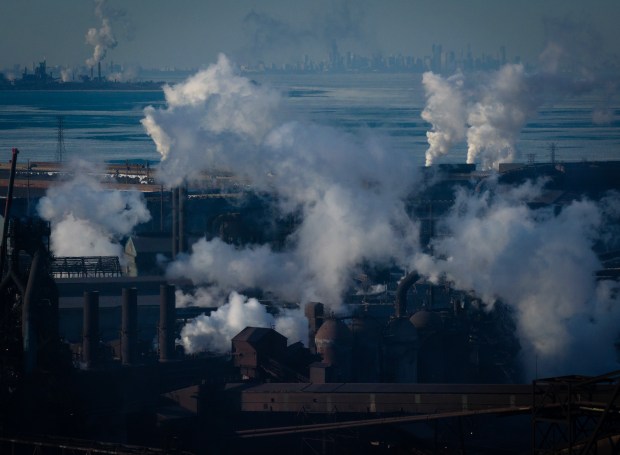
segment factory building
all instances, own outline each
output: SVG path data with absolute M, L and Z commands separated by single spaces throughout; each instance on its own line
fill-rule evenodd
M 483 446 L 493 439 L 476 440 L 473 435 L 481 428 L 497 428 L 505 441 L 539 452 L 616 444 L 620 432 L 618 372 L 599 377 L 564 377 L 521 384 L 516 365 L 520 345 L 500 301 L 490 313 L 474 293 L 451 290 L 449 283 L 426 283 L 416 272 L 390 271 L 399 278 L 388 282 L 384 293 L 358 301 L 352 296 L 347 315 L 332 315 L 325 303 L 311 302 L 304 307 L 310 336 L 306 344 L 287 344 L 286 337 L 269 327 L 245 327 L 230 340 L 231 355 L 187 354 L 176 344 L 182 323 L 207 310 L 175 308 L 175 291 L 192 285 L 152 275 L 140 261 L 157 250 L 140 244 L 139 236 L 130 238 L 125 251 L 134 261 L 122 276 L 106 276 L 104 259 L 55 264 L 49 253 L 49 224 L 10 216 L 5 229 L 0 288 L 2 303 L 0 399 L 0 450 L 14 450 L 21 441 L 15 435 L 25 427 L 35 434 L 54 434 L 70 439 L 51 447 L 76 449 L 75 437 L 90 440 L 81 447 L 95 453 L 108 443 L 120 444 L 115 453 L 131 453 L 131 446 L 159 446 L 165 453 L 212 450 L 230 454 L 252 449 L 267 452 L 276 446 L 291 453 L 305 441 L 298 434 L 324 435 L 318 438 L 323 448 L 333 444 L 333 453 L 365 453 L 379 447 L 387 454 L 414 448 L 421 453 L 438 453 L 440 440 L 449 454 L 469 448 L 482 454 L 500 449 Z M 208 216 L 202 212 L 192 219 L 180 218 L 181 195 L 170 201 L 176 213 L 159 217 L 171 235 L 160 238 L 159 253 L 173 257 L 185 250 L 189 234 L 218 235 L 234 244 L 269 239 L 276 245 L 294 226 L 294 220 L 283 220 L 283 226 L 263 231 L 260 225 L 243 227 L 248 221 L 230 207 Z M 411 213 L 424 213 L 422 238 L 437 235 L 436 217 L 448 206 L 444 201 L 461 170 L 450 173 L 450 182 L 427 191 L 431 201 L 411 201 Z M 617 278 L 617 253 L 602 254 L 603 276 Z M 545 436 L 557 432 L 567 437 L 555 446 Z M 33 437 L 25 443 L 54 444 Z M 565 193 L 552 204 L 561 204 L 570 197 Z M 262 211 L 255 200 L 251 210 Z M 446 426 L 456 430 L 449 436 Z

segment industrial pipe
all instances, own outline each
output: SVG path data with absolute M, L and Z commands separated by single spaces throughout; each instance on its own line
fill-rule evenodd
M 95 291 L 86 291 L 84 294 L 83 319 L 82 363 L 87 370 L 91 368 L 98 362 L 99 334 L 99 292 Z
M 24 294 L 22 310 L 22 336 L 24 360 L 24 372 L 27 374 L 31 373 L 36 367 L 37 359 L 37 329 L 36 305 L 38 290 L 40 285 L 39 281 L 42 262 L 42 257 L 43 252 L 39 249 L 35 254 L 31 264 L 29 276 Z
M 137 358 L 137 290 L 134 286 L 133 288 L 122 288 L 122 312 L 121 335 L 121 360 L 123 365 L 135 365 Z
M 175 349 L 175 323 L 176 319 L 175 304 L 175 285 L 163 284 L 160 287 L 160 310 L 159 333 L 159 358 L 160 362 L 166 362 L 174 359 Z
M 174 188 L 171 190 L 172 208 L 172 259 L 175 260 L 179 251 L 178 214 L 178 188 Z
M 395 316 L 398 318 L 406 316 L 407 297 L 407 293 L 411 286 L 417 282 L 420 278 L 420 276 L 417 272 L 413 271 L 407 275 L 402 279 L 398 285 L 396 292 L 395 307 Z

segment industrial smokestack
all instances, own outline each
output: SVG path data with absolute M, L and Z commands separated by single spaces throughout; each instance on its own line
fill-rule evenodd
M 185 225 L 185 204 L 186 192 L 185 188 L 182 184 L 178 190 L 178 224 L 179 222 L 178 230 L 178 252 L 186 252 Z
M 159 333 L 159 362 L 166 362 L 174 359 L 175 349 L 175 322 L 176 318 L 175 309 L 175 285 L 163 284 L 160 287 L 160 310 Z
M 186 190 L 182 185 L 173 189 L 171 194 L 172 200 L 172 257 L 174 261 L 178 254 L 186 251 L 185 226 L 185 208 Z
M 95 291 L 86 291 L 84 294 L 83 319 L 83 331 L 82 354 L 82 360 L 84 368 L 89 369 L 93 367 L 98 362 L 99 334 L 99 292 Z
M 308 321 L 308 348 L 312 351 L 310 352 L 316 353 L 315 335 L 322 325 L 324 321 L 324 305 L 319 302 L 310 302 L 305 305 L 304 312 L 306 317 Z
M 134 365 L 137 360 L 137 288 L 123 288 L 122 293 L 122 317 L 121 340 L 121 360 L 123 365 Z
M 98 79 L 100 82 L 101 78 L 101 63 L 99 60 L 98 65 Z
M 400 282 L 397 288 L 396 294 L 395 305 L 395 316 L 398 318 L 407 316 L 406 315 L 407 297 L 407 293 L 411 286 L 417 282 L 420 278 L 420 275 L 414 271 L 405 276 Z
M 37 250 L 32 261 L 30 272 L 24 296 L 22 311 L 22 334 L 24 362 L 24 371 L 26 374 L 30 373 L 36 368 L 37 358 L 37 324 L 35 311 L 38 294 L 40 273 L 42 262 L 41 254 L 43 254 L 41 250 Z
M 172 206 L 172 259 L 175 260 L 179 251 L 178 248 L 178 240 L 179 236 L 178 231 L 178 194 L 178 188 L 173 188 L 171 192 Z

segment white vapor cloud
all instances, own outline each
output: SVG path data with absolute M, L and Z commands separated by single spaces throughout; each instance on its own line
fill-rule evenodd
M 182 257 L 168 269 L 171 276 L 187 276 L 200 283 L 215 282 L 232 290 L 256 286 L 293 301 L 320 300 L 337 309 L 357 267 L 364 261 L 404 263 L 406 255 L 417 248 L 417 227 L 406 214 L 403 199 L 415 178 L 415 170 L 411 158 L 386 149 L 385 145 L 375 139 L 357 137 L 328 127 L 286 119 L 282 114 L 280 94 L 267 86 L 257 84 L 239 75 L 225 56 L 220 56 L 217 63 L 180 84 L 165 88 L 167 107 L 163 109 L 147 108 L 142 122 L 162 157 L 160 178 L 167 184 L 175 185 L 184 180 L 198 178 L 207 169 L 226 169 L 249 182 L 254 189 L 275 195 L 274 212 L 301 214 L 300 227 L 289 237 L 284 251 L 273 252 L 267 245 L 239 249 L 216 240 L 200 242 L 194 246 L 191 256 Z
M 609 289 L 614 286 L 607 282 L 596 283 L 595 273 L 602 266 L 592 248 L 603 226 L 604 215 L 600 205 L 590 200 L 577 200 L 564 207 L 557 215 L 552 208 L 533 210 L 525 204 L 540 190 L 540 186 L 529 185 L 509 189 L 498 187 L 495 192 L 470 193 L 464 190 L 458 192 L 454 206 L 442 224 L 447 235 L 433 242 L 435 258 L 419 254 L 413 264 L 423 273 L 435 279 L 442 276 L 452 282 L 455 288 L 474 291 L 489 306 L 500 300 L 515 309 L 518 332 L 524 351 L 524 365 L 534 375 L 534 359 L 538 359 L 539 373 L 545 375 L 565 374 L 569 372 L 602 373 L 601 368 L 614 367 L 613 341 L 618 335 L 618 326 L 606 323 L 609 319 L 616 320 L 620 309 L 618 298 Z M 586 356 L 575 356 L 578 351 L 598 353 L 607 352 L 607 358 L 595 362 Z
M 73 178 L 49 188 L 45 196 L 39 202 L 37 209 L 40 216 L 51 223 L 51 249 L 56 256 L 72 256 L 115 255 L 122 258 L 122 249 L 118 243 L 119 238 L 130 234 L 136 225 L 150 220 L 151 216 L 147 208 L 142 194 L 136 191 L 105 190 L 96 178 L 98 172 L 94 165 L 84 162 L 72 163 Z
M 465 77 L 460 73 L 446 79 L 431 72 L 425 72 L 422 79 L 427 99 L 427 103 L 421 115 L 424 120 L 432 124 L 432 130 L 426 133 L 429 147 L 426 152 L 426 166 L 430 166 L 438 158 L 447 154 L 454 145 L 465 138 L 466 110 L 462 92 Z
M 100 28 L 90 28 L 87 32 L 85 39 L 87 44 L 93 45 L 93 55 L 85 62 L 88 66 L 92 67 L 105 58 L 108 50 L 116 47 L 117 41 L 112 30 L 110 19 L 106 15 L 106 0 L 96 0 L 96 16 L 101 20 L 101 24 Z
M 308 336 L 307 322 L 302 310 L 282 310 L 280 314 L 274 316 L 267 312 L 266 308 L 257 300 L 232 292 L 226 302 L 208 316 L 204 314 L 190 321 L 183 327 L 179 341 L 184 347 L 188 354 L 205 351 L 221 354 L 229 353 L 231 349 L 231 339 L 247 326 L 255 327 L 273 328 L 287 338 L 289 344 L 301 341 L 305 344 Z

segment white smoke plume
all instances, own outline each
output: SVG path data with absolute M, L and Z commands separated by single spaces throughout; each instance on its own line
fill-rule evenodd
M 69 68 L 63 68 L 61 71 L 61 81 L 64 82 L 71 82 L 73 78 L 73 69 Z
M 421 117 L 432 125 L 432 130 L 427 132 L 427 140 L 429 144 L 426 154 L 426 165 L 430 165 L 438 158 L 447 154 L 452 148 L 466 137 L 467 141 L 467 163 L 480 163 L 483 169 L 496 169 L 501 162 L 513 162 L 516 155 L 516 144 L 519 134 L 529 118 L 535 114 L 541 98 L 539 93 L 547 82 L 527 75 L 522 65 L 507 64 L 497 71 L 468 77 L 458 74 L 446 79 L 429 71 L 422 76 L 427 98 L 427 102 Z
M 88 30 L 85 38 L 87 43 L 94 47 L 92 57 L 86 60 L 86 64 L 90 67 L 94 66 L 105 58 L 108 50 L 116 47 L 117 41 L 112 30 L 110 19 L 106 15 L 106 0 L 95 0 L 96 6 L 95 11 L 96 15 L 101 21 L 101 28 L 91 28 Z
M 480 163 L 483 169 L 497 169 L 500 163 L 514 161 L 518 154 L 516 146 L 521 130 L 536 113 L 543 101 L 552 104 L 565 98 L 598 89 L 605 92 L 605 105 L 593 106 L 593 122 L 598 123 L 608 123 L 614 119 L 610 102 L 617 94 L 617 84 L 615 79 L 601 76 L 603 63 L 612 61 L 611 57 L 605 56 L 601 38 L 594 27 L 585 21 L 576 21 L 569 18 L 545 18 L 545 47 L 539 57 L 539 71 L 527 73 L 522 65 L 508 64 L 493 72 L 480 74 L 456 75 L 446 79 L 432 73 L 424 73 L 423 81 L 428 101 L 421 117 L 432 125 L 432 130 L 427 133 L 429 146 L 426 156 L 427 165 L 448 152 L 460 141 L 460 133 L 465 124 L 468 151 L 467 163 Z
M 282 120 L 280 93 L 238 75 L 226 57 L 220 56 L 218 62 L 179 85 L 165 88 L 167 109 L 147 108 L 142 122 L 162 156 L 161 177 L 168 185 L 175 185 L 186 179 L 199 178 L 206 169 L 226 169 L 250 182 L 254 189 L 275 195 L 279 213 L 302 213 L 301 225 L 290 238 L 284 251 L 275 253 L 267 246 L 239 249 L 216 240 L 198 242 L 190 255 L 182 257 L 169 269 L 172 276 L 187 276 L 198 283 L 216 283 L 231 290 L 256 286 L 293 301 L 318 300 L 337 308 L 357 268 L 363 261 L 404 263 L 406 256 L 417 247 L 417 226 L 408 218 L 402 200 L 414 178 L 414 167 L 410 157 L 387 152 L 386 147 L 377 140 L 359 138 L 324 126 Z
M 572 372 L 601 373 L 614 367 L 613 342 L 618 335 L 618 326 L 607 321 L 617 321 L 620 311 L 617 293 L 612 292 L 615 284 L 595 281 L 595 273 L 601 266 L 593 248 L 605 219 L 600 205 L 588 200 L 578 200 L 567 205 L 557 215 L 551 208 L 532 210 L 525 204 L 540 191 L 540 186 L 527 185 L 508 189 L 498 187 L 495 192 L 470 193 L 463 190 L 457 194 L 456 203 L 444 221 L 443 228 L 447 235 L 433 242 L 435 258 L 418 254 L 414 266 L 433 279 L 444 277 L 453 283 L 455 288 L 474 291 L 489 306 L 500 300 L 515 309 L 518 331 L 524 352 L 524 366 L 533 376 L 537 360 L 539 375 L 545 376 Z M 577 352 L 592 352 L 592 355 L 576 355 Z M 606 355 L 595 362 L 593 356 Z
M 73 178 L 49 188 L 45 196 L 38 202 L 37 211 L 42 218 L 51 222 L 52 229 L 51 238 L 51 249 L 56 256 L 106 256 L 115 255 L 122 259 L 122 248 L 118 242 L 120 238 L 129 234 L 137 224 L 150 220 L 151 216 L 147 208 L 142 194 L 136 191 L 105 190 L 96 176 L 103 174 L 92 163 L 76 162 L 72 165 Z
M 460 73 L 446 79 L 431 72 L 425 72 L 422 79 L 427 99 L 426 105 L 421 115 L 423 119 L 432 124 L 432 130 L 426 133 L 429 146 L 426 152 L 426 166 L 430 166 L 438 158 L 447 154 L 454 145 L 465 138 L 466 110 L 462 92 L 465 77 Z
M 500 162 L 513 162 L 516 153 L 515 145 L 521 130 L 525 125 L 528 119 L 534 115 L 538 104 L 532 93 L 533 86 L 526 77 L 525 71 L 522 65 L 506 65 L 497 72 L 492 74 L 482 85 L 480 98 L 468 108 L 468 123 L 467 138 L 468 146 L 467 163 L 475 163 L 480 159 L 484 169 L 496 168 Z
M 184 326 L 181 332 L 180 344 L 184 346 L 186 352 L 190 354 L 205 351 L 222 354 L 230 352 L 231 348 L 231 339 L 247 326 L 273 328 L 287 338 L 289 344 L 301 341 L 305 343 L 308 336 L 307 322 L 302 310 L 282 310 L 280 314 L 274 316 L 267 312 L 266 308 L 255 299 L 246 297 L 235 292 L 231 292 L 228 301 L 208 316 L 204 314 L 194 319 Z

